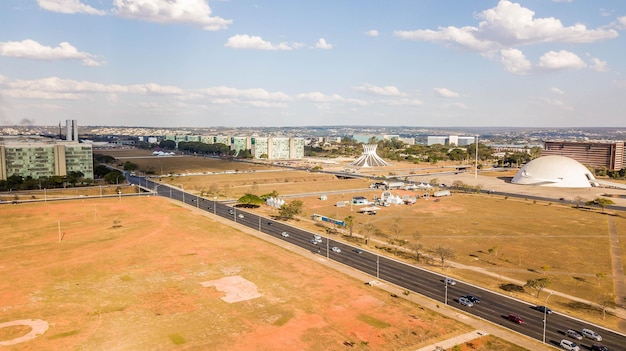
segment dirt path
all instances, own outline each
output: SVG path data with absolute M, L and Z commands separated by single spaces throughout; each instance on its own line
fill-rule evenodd
M 16 344 L 33 339 L 38 336 L 44 334 L 48 330 L 49 326 L 47 322 L 39 319 L 35 320 L 29 319 L 23 320 L 17 320 L 0 324 L 0 329 L 6 327 L 24 325 L 28 326 L 32 328 L 30 332 L 20 337 L 9 340 L 4 341 L 0 341 L 0 346 L 8 346 Z
M 608 220 L 611 262 L 612 266 L 612 274 L 614 283 L 615 299 L 616 306 L 622 307 L 624 301 L 626 301 L 626 278 L 624 272 L 624 265 L 622 259 L 622 254 L 619 243 L 619 239 L 613 218 L 609 217 Z M 619 323 L 621 329 L 626 331 L 626 320 L 622 319 Z

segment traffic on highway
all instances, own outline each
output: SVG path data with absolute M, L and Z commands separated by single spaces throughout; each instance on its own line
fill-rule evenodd
M 128 176 L 128 181 L 151 191 L 156 195 L 174 199 L 253 229 L 277 239 L 302 248 L 370 275 L 375 279 L 390 283 L 412 292 L 426 296 L 432 299 L 455 307 L 468 313 L 554 346 L 567 349 L 572 342 L 583 350 L 626 350 L 626 335 L 574 318 L 542 306 L 536 306 L 496 292 L 487 290 L 472 284 L 457 280 L 452 284 L 447 277 L 389 257 L 383 256 L 332 238 L 323 236 L 292 226 L 287 223 L 260 216 L 227 204 L 186 193 L 181 189 L 154 182 L 144 177 Z M 574 330 L 584 336 L 579 340 L 571 337 L 567 330 Z M 476 300 L 470 304 L 466 303 L 470 297 Z M 585 329 L 596 334 L 584 333 Z

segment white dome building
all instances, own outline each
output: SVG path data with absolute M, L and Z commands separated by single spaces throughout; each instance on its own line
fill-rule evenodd
M 574 159 L 563 156 L 552 155 L 537 158 L 531 161 L 522 167 L 513 178 L 510 183 L 525 185 L 534 185 L 550 187 L 575 188 L 587 188 L 593 186 L 597 186 L 594 175 L 583 165 Z

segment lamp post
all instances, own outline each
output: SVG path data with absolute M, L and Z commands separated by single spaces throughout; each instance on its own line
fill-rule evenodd
M 447 275 L 444 279 L 445 295 L 444 300 L 444 304 L 447 305 L 448 299 L 448 279 Z
M 475 146 L 476 148 L 475 153 L 475 178 L 477 178 L 478 168 L 478 135 L 476 135 L 475 140 Z
M 546 336 L 545 338 L 546 333 L 547 315 L 548 306 L 547 308 L 548 303 L 548 299 L 553 295 L 553 292 L 549 292 L 551 293 L 547 296 L 544 308 L 543 330 L 543 343 L 547 342 L 546 341 Z

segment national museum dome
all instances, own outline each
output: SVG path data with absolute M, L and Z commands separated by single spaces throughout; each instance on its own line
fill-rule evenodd
M 551 155 L 537 158 L 531 161 L 522 167 L 512 179 L 510 183 L 525 185 L 534 185 L 550 187 L 577 188 L 587 188 L 597 184 L 593 175 L 584 165 L 573 159 L 563 156 Z

